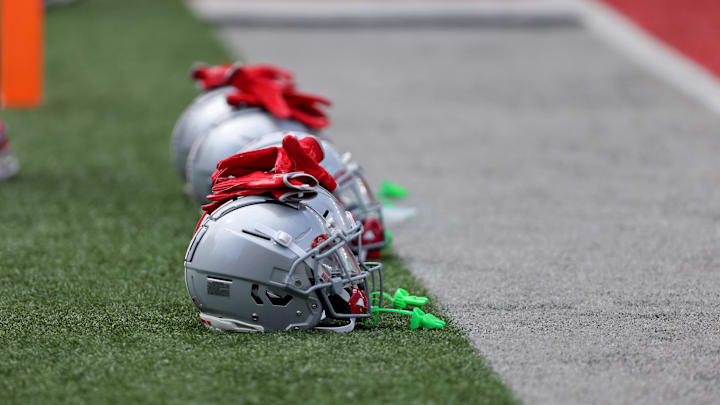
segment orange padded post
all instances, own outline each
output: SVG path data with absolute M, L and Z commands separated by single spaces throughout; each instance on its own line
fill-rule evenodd
M 0 103 L 4 107 L 35 107 L 43 100 L 43 50 L 44 34 L 43 30 L 44 0 L 0 0 Z

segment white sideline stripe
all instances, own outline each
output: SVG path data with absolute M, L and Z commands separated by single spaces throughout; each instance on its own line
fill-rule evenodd
M 598 2 L 589 0 L 578 0 L 575 5 L 584 26 L 607 42 L 616 49 L 643 66 L 656 75 L 698 100 L 715 113 L 720 113 L 720 80 L 705 68 L 643 30 L 614 10 Z
M 376 2 L 248 1 L 205 0 L 187 0 L 187 4 L 198 17 L 208 20 L 228 19 L 234 16 L 246 18 L 290 18 L 303 19 L 395 17 L 403 19 L 455 16 L 470 17 L 541 17 L 568 16 L 578 18 L 583 26 L 614 48 L 662 79 L 699 101 L 713 112 L 720 114 L 720 80 L 706 69 L 641 29 L 614 10 L 594 0 L 494 0 L 475 2 Z

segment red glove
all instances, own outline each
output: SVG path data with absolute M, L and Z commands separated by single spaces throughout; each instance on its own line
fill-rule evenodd
M 312 128 L 323 128 L 329 125 L 329 120 L 325 113 L 320 109 L 319 105 L 331 106 L 331 102 L 323 97 L 309 94 L 300 93 L 296 91 L 291 73 L 269 65 L 257 65 L 250 67 L 238 67 L 229 78 L 228 82 L 239 91 L 228 94 L 227 101 L 230 105 L 239 105 L 258 106 L 265 109 L 274 116 L 281 119 L 294 119 Z
M 241 177 L 256 171 L 267 171 L 273 168 L 277 157 L 277 146 L 263 149 L 236 154 L 222 160 L 216 165 L 217 169 L 212 176 L 212 183 L 216 184 L 226 180 L 232 177 Z
M 329 119 L 325 113 L 317 106 L 320 104 L 327 106 L 331 106 L 331 102 L 327 99 L 315 95 L 296 92 L 291 89 L 284 92 L 284 97 L 291 110 L 290 118 L 291 117 L 309 127 L 318 129 L 327 127 L 330 123 Z
M 229 83 L 240 91 L 228 95 L 227 99 L 229 104 L 234 105 L 245 104 L 253 106 L 261 106 L 278 118 L 288 118 L 290 115 L 290 109 L 282 96 L 284 89 L 293 86 L 292 75 L 288 72 L 269 65 L 258 65 L 251 67 L 240 67 L 234 71 L 232 75 L 229 79 Z
M 208 90 L 223 86 L 232 85 L 242 90 L 248 83 L 261 82 L 275 82 L 282 88 L 293 85 L 292 73 L 270 65 L 242 65 L 238 63 L 210 66 L 204 64 L 198 63 L 191 70 L 191 77 L 198 82 L 204 90 Z
M 294 171 L 303 171 L 302 168 L 295 170 L 293 164 L 290 159 L 284 151 L 279 155 L 283 147 L 272 147 L 263 149 L 236 154 L 222 160 L 217 165 L 217 169 L 212 176 L 212 183 L 215 184 L 231 177 L 241 177 L 256 171 L 268 171 L 274 169 L 276 173 L 288 173 Z M 324 155 L 321 147 L 315 139 L 310 137 L 306 137 L 298 141 L 303 153 L 308 155 L 313 162 L 323 161 Z M 329 188 L 331 182 L 325 181 L 324 187 Z M 301 153 L 296 151 L 294 156 L 299 156 Z
M 306 187 L 313 187 L 317 185 L 309 176 L 299 176 L 288 178 L 283 174 L 294 173 L 305 173 L 313 177 L 321 185 L 331 192 L 336 188 L 336 184 L 332 176 L 317 163 L 324 157 L 321 147 L 315 138 L 307 137 L 300 140 L 291 135 L 286 135 L 283 140 L 282 146 L 269 148 L 237 154 L 224 159 L 218 163 L 216 172 L 212 175 L 213 185 L 212 189 L 213 193 L 206 197 L 211 203 L 203 206 L 203 210 L 210 214 L 225 202 L 239 196 L 263 194 L 270 193 L 276 198 L 280 198 L 290 193 L 307 193 Z
M 232 72 L 236 65 L 231 64 L 223 65 L 209 66 L 202 64 L 196 64 L 191 71 L 191 78 L 195 80 L 203 90 L 210 90 L 219 87 L 224 86 L 228 84 L 228 80 Z
M 212 187 L 213 194 L 208 195 L 209 204 L 202 206 L 207 213 L 211 213 L 227 201 L 239 196 L 256 195 L 268 193 L 272 194 L 276 198 L 281 199 L 290 194 L 306 193 L 314 196 L 313 187 L 317 186 L 316 180 L 307 175 L 300 176 L 292 178 L 287 178 L 285 174 L 281 174 L 267 173 L 258 171 L 239 178 L 231 178 L 215 185 Z
M 238 67 L 229 78 L 228 84 L 240 88 L 245 80 L 271 80 L 282 84 L 285 86 L 293 86 L 293 76 L 291 72 L 272 65 L 257 64 L 255 65 L 243 65 Z
M 279 153 L 275 168 L 275 173 L 303 172 L 314 176 L 324 188 L 332 192 L 337 186 L 334 179 L 325 169 L 320 166 L 318 162 L 322 160 L 324 156 L 321 148 L 316 139 L 309 137 L 304 138 L 300 141 L 294 136 L 288 135 L 283 138 L 282 149 L 286 155 Z

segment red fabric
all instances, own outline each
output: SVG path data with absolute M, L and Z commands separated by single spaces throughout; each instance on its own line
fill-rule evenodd
M 234 105 L 245 104 L 253 106 L 261 106 L 278 118 L 288 118 L 291 112 L 290 108 L 282 95 L 285 89 L 293 86 L 292 75 L 288 72 L 274 67 L 263 65 L 259 65 L 252 67 L 239 67 L 232 74 L 228 81 L 228 83 L 240 91 L 229 94 L 227 99 L 229 104 Z
M 231 85 L 238 90 L 226 96 L 228 103 L 235 106 L 242 105 L 262 107 L 274 116 L 281 119 L 294 119 L 311 128 L 321 129 L 329 125 L 329 119 L 320 106 L 330 106 L 332 102 L 320 96 L 297 92 L 292 73 L 271 65 L 236 65 L 198 66 L 192 72 L 192 76 L 205 91 L 222 86 Z
M 218 163 L 217 168 L 212 177 L 213 185 L 212 189 L 213 193 L 207 196 L 210 203 L 202 206 L 206 213 L 211 213 L 225 202 L 238 196 L 253 195 L 269 193 L 278 198 L 284 194 L 293 191 L 284 183 L 282 174 L 301 172 L 311 175 L 327 190 L 332 191 L 336 188 L 336 184 L 332 176 L 317 163 L 323 159 L 322 149 L 315 139 L 309 137 L 298 140 L 295 136 L 288 135 L 283 138 L 282 146 L 269 148 L 237 154 L 224 159 Z M 299 186 L 305 184 L 303 178 L 289 180 L 290 183 Z
M 229 83 L 239 91 L 227 95 L 227 102 L 232 105 L 240 105 L 259 106 L 265 109 L 277 118 L 286 119 L 294 119 L 309 127 L 320 129 L 329 125 L 329 119 L 320 107 L 321 105 L 330 106 L 332 102 L 320 96 L 297 92 L 291 74 L 274 67 L 257 65 L 252 69 L 238 68 L 229 79 Z
M 292 85 L 281 89 L 276 83 L 261 81 L 246 84 L 241 91 L 228 94 L 227 100 L 230 105 L 240 105 L 259 106 L 264 108 L 274 116 L 283 119 L 294 119 L 309 127 L 319 129 L 327 127 L 330 122 L 325 112 L 321 109 L 320 105 L 330 106 L 331 102 L 325 98 L 315 95 L 297 92 Z
M 320 109 L 319 105 L 331 106 L 331 102 L 327 99 L 316 95 L 296 92 L 293 88 L 285 91 L 284 96 L 285 100 L 290 108 L 290 113 L 289 117 L 298 121 L 309 127 L 318 129 L 327 127 L 330 123 L 329 119 L 322 109 Z
M 720 20 L 720 0 L 695 0 L 691 1 L 675 0 L 603 0 L 637 23 L 641 27 L 695 61 L 703 65 L 716 75 L 720 77 Z
M 191 74 L 191 78 L 197 81 L 200 86 L 203 90 L 208 90 L 227 85 L 228 79 L 235 65 L 229 64 L 225 65 L 218 65 L 214 66 L 198 65 L 193 68 Z
M 279 86 L 280 89 L 293 85 L 293 78 L 292 73 L 280 68 L 274 66 L 261 64 L 253 65 L 230 64 L 210 66 L 199 64 L 192 68 L 191 77 L 197 81 L 204 90 L 209 90 L 218 87 L 231 85 L 241 90 L 252 93 L 252 89 L 259 84 L 264 85 L 270 84 Z

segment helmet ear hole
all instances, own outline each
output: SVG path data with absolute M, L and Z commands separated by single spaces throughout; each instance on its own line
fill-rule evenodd
M 293 295 L 287 294 L 281 296 L 274 293 L 267 289 L 265 292 L 266 297 L 270 300 L 271 304 L 275 306 L 287 306 L 292 299 L 293 299 Z
M 264 303 L 261 298 L 258 294 L 259 289 L 259 285 L 257 284 L 252 284 L 251 289 L 251 294 L 250 294 L 255 303 L 259 305 L 263 305 Z

